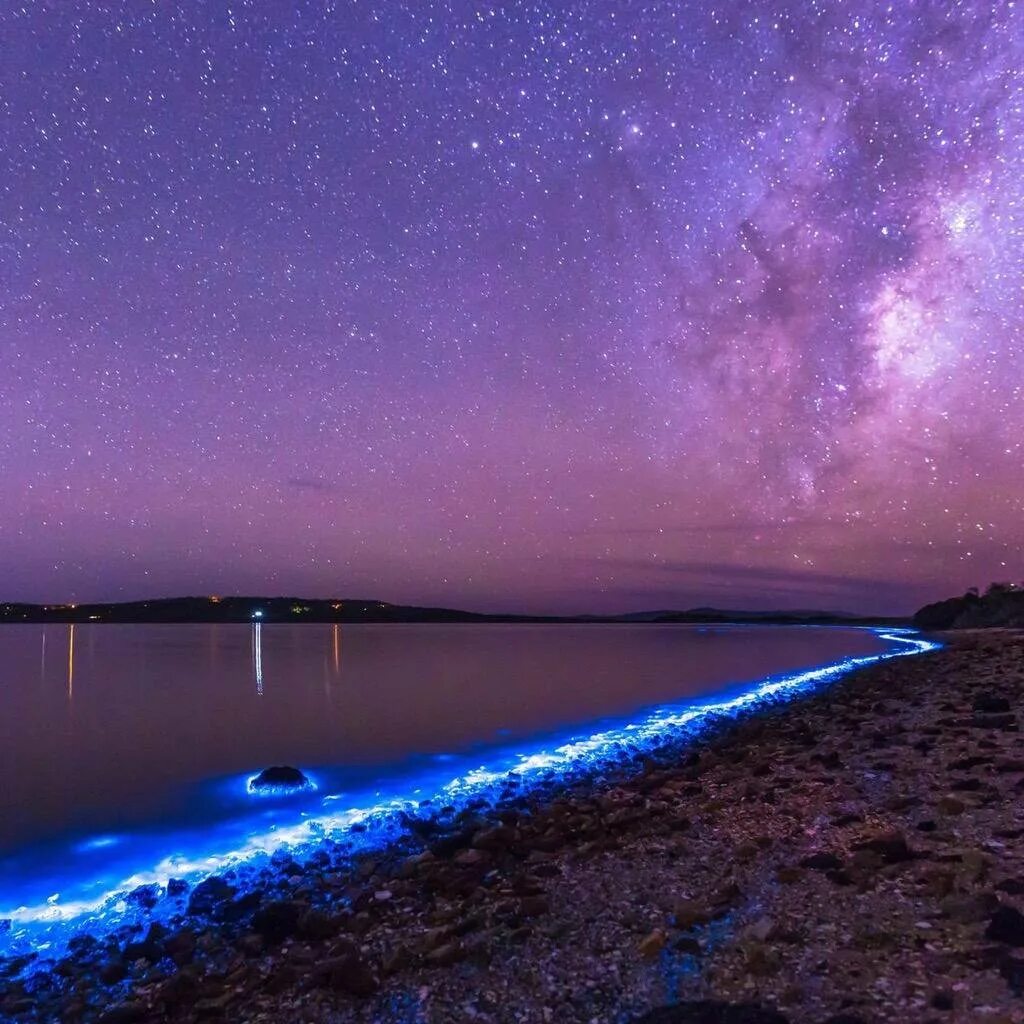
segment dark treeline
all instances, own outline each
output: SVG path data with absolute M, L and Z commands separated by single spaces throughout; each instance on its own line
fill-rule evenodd
M 606 616 L 539 616 L 478 613 L 455 609 L 398 605 L 374 600 L 318 599 L 294 597 L 194 596 L 117 603 L 59 604 L 0 603 L 0 623 L 238 623 L 256 621 L 266 622 L 351 623 L 425 622 L 442 623 L 530 622 L 539 623 L 634 623 L 647 622 L 819 624 L 892 624 L 906 620 L 855 617 L 819 611 L 740 611 L 700 607 L 686 611 L 667 610 Z
M 914 626 L 927 630 L 996 627 L 1024 627 L 1024 586 L 1007 583 L 992 583 L 982 595 L 977 588 L 971 588 L 964 595 L 927 605 L 918 611 L 913 618 Z

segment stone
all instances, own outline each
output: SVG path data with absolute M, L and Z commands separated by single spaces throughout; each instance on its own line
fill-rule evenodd
M 970 724 L 976 728 L 1003 731 L 1014 731 L 1018 728 L 1015 714 L 987 714 L 975 713 Z
M 190 915 L 198 915 L 209 916 L 215 913 L 220 906 L 233 897 L 236 891 L 234 887 L 218 876 L 214 875 L 199 883 L 193 890 L 189 899 L 187 910 Z
M 877 854 L 885 864 L 892 864 L 905 862 L 913 859 L 918 855 L 909 848 L 904 836 L 897 832 L 883 833 L 853 845 L 852 849 L 856 851 L 864 851 Z
M 300 919 L 305 913 L 307 909 L 306 905 L 297 901 L 273 901 L 262 906 L 252 918 L 252 929 L 270 944 L 276 944 L 295 934 Z
M 134 1024 L 134 1022 L 143 1020 L 149 1015 L 145 1004 L 137 1000 L 127 1000 L 110 1007 L 101 1014 L 99 1018 L 100 1024 Z
M 195 933 L 190 929 L 182 929 L 168 937 L 164 943 L 164 951 L 172 959 L 176 965 L 180 967 L 190 962 L 193 958 L 197 942 Z
M 1006 698 L 989 693 L 977 696 L 973 703 L 973 711 L 985 714 L 994 714 L 1007 713 L 1011 711 L 1011 707 L 1010 703 Z
M 296 934 L 301 938 L 315 941 L 333 938 L 340 929 L 340 922 L 337 917 L 315 908 L 311 908 L 301 913 L 296 922 Z
M 951 920 L 964 924 L 976 924 L 989 919 L 998 908 L 998 902 L 992 894 L 986 894 L 974 896 L 968 895 L 950 894 L 941 900 L 940 905 L 943 915 Z
M 249 790 L 255 792 L 291 791 L 310 788 L 312 784 L 309 779 L 300 769 L 287 765 L 276 765 L 265 768 L 249 782 Z
M 985 933 L 986 937 L 992 940 L 1016 947 L 1024 947 L 1024 916 L 1015 908 L 1003 904 L 992 915 Z
M 963 813 L 966 809 L 966 804 L 956 796 L 949 794 L 940 798 L 936 806 L 939 813 L 948 816 L 955 816 Z
M 700 903 L 690 900 L 684 900 L 678 902 L 674 907 L 672 913 L 673 922 L 679 930 L 688 930 L 706 924 L 713 919 L 714 915 Z
M 379 989 L 379 981 L 368 963 L 357 953 L 347 953 L 337 957 L 330 958 L 317 964 L 314 970 L 314 977 L 324 986 L 356 996 L 370 996 Z
M 649 959 L 653 959 L 657 957 L 665 946 L 667 937 L 665 932 L 660 929 L 655 929 L 645 936 L 639 944 L 638 949 L 642 956 Z
M 549 912 L 550 908 L 549 902 L 546 896 L 542 895 L 536 895 L 524 897 L 519 901 L 518 909 L 519 915 L 526 918 L 540 916 Z
M 818 852 L 805 857 L 800 862 L 800 867 L 814 870 L 825 871 L 838 869 L 842 867 L 842 861 L 834 854 L 827 852 Z
M 449 966 L 459 961 L 463 956 L 463 950 L 461 945 L 457 940 L 442 945 L 430 951 L 425 957 L 426 962 L 432 966 Z
M 774 1009 L 753 1003 L 738 1003 L 734 1004 L 708 1000 L 692 1002 L 683 1002 L 668 1006 L 662 1006 L 634 1019 L 634 1024 L 789 1024 L 788 1018 Z

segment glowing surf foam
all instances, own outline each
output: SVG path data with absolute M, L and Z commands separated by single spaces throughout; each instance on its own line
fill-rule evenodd
M 401 832 L 400 815 L 416 814 L 424 798 L 456 806 L 477 798 L 496 795 L 513 777 L 519 781 L 521 792 L 551 776 L 589 769 L 596 771 L 671 738 L 692 738 L 719 716 L 730 716 L 759 703 L 785 698 L 834 680 L 858 668 L 896 657 L 918 654 L 941 647 L 908 629 L 875 629 L 871 631 L 894 646 L 882 653 L 848 658 L 802 672 L 763 679 L 741 691 L 707 701 L 660 707 L 635 720 L 545 749 L 522 752 L 495 753 L 490 763 L 473 767 L 452 778 L 438 775 L 438 770 L 409 778 L 402 792 L 342 810 L 333 810 L 343 795 L 333 793 L 322 798 L 322 811 L 292 823 L 256 829 L 231 848 L 167 854 L 150 867 L 109 884 L 80 886 L 89 894 L 65 899 L 58 892 L 41 902 L 0 911 L 5 930 L 0 933 L 0 954 L 29 942 L 38 950 L 83 929 L 96 930 L 126 922 L 134 912 L 128 893 L 142 886 L 164 886 L 172 877 L 197 882 L 210 875 L 253 863 L 280 850 L 299 850 L 329 839 L 349 839 L 355 848 L 378 845 Z M 123 846 L 131 837 L 103 837 L 82 847 L 95 849 L 115 842 Z

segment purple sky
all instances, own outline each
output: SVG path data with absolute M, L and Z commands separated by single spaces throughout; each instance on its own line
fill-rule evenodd
M 1023 577 L 1024 523 L 1024 7 L 1005 3 L 523 3 L 52 2 L 5 5 L 0 29 L 0 598 L 57 601 L 218 592 L 334 595 L 501 610 L 608 611 L 701 604 L 905 611 L 973 584 Z

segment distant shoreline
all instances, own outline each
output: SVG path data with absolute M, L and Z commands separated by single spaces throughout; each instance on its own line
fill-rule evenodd
M 581 615 L 557 616 L 479 613 L 458 609 L 401 605 L 372 600 L 322 599 L 279 597 L 212 596 L 208 597 L 184 597 L 125 602 L 66 604 L 0 603 L 0 624 L 59 624 L 110 623 L 128 624 L 295 623 L 345 624 L 368 623 L 411 623 L 632 624 L 658 623 L 889 626 L 910 625 L 910 617 L 886 616 L 853 616 L 825 611 L 752 611 L 710 608 L 640 612 L 614 615 Z

